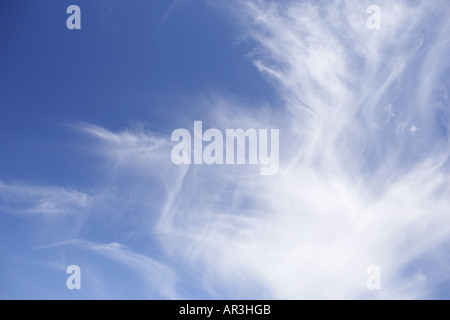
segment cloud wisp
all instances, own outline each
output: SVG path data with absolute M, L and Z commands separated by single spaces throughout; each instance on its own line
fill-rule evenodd
M 90 207 L 92 203 L 92 196 L 82 192 L 66 188 L 50 186 L 48 187 L 15 182 L 16 183 L 4 183 L 0 180 L 0 197 L 2 200 L 2 206 L 4 210 L 16 213 L 29 214 L 56 215 L 76 213 L 86 209 Z
M 46 246 L 40 248 L 52 248 L 72 245 L 81 248 L 93 251 L 110 259 L 124 265 L 134 271 L 144 283 L 147 289 L 146 291 L 149 298 L 177 299 L 179 296 L 175 289 L 176 276 L 170 268 L 163 264 L 153 259 L 141 254 L 132 251 L 125 246 L 115 242 L 107 244 L 101 244 L 79 239 L 72 239 Z

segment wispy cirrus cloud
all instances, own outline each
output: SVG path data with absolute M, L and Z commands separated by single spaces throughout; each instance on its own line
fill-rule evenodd
M 193 242 L 205 248 L 189 258 L 210 261 L 214 276 L 209 279 L 216 283 L 228 277 L 231 288 L 238 274 L 251 274 L 271 297 L 286 298 L 424 297 L 432 294 L 434 285 L 448 276 L 438 268 L 429 268 L 427 277 L 406 277 L 404 271 L 417 259 L 436 250 L 448 240 L 449 212 L 450 204 L 445 194 L 448 190 L 448 111 L 444 75 L 449 66 L 448 51 L 448 22 L 443 12 L 449 12 L 449 5 L 443 2 L 424 3 L 412 7 L 406 2 L 380 2 L 383 16 L 383 29 L 367 30 L 365 10 L 370 3 L 337 1 L 330 3 L 249 1 L 228 6 L 231 14 L 246 22 L 243 34 L 257 45 L 249 57 L 254 64 L 276 87 L 285 104 L 286 119 L 283 125 L 285 139 L 283 164 L 277 179 L 241 181 L 234 191 L 233 204 L 247 202 L 264 205 L 256 211 L 235 207 L 232 214 L 219 218 L 212 213 L 219 207 L 209 201 L 211 208 L 202 207 L 204 221 L 208 221 L 215 226 L 214 231 L 198 237 L 197 225 L 192 223 Z M 384 272 L 385 288 L 374 296 L 365 289 L 365 268 L 371 264 L 379 264 Z M 391 117 L 389 123 L 383 123 L 386 116 Z M 414 272 L 421 274 L 419 266 Z
M 167 163 L 166 159 L 170 159 L 170 151 L 171 147 L 170 140 L 165 139 L 161 134 L 158 135 L 147 129 L 140 123 L 136 123 L 126 130 L 119 132 L 113 132 L 102 127 L 86 123 L 80 123 L 71 127 L 82 133 L 86 134 L 93 139 L 93 146 L 97 142 L 94 152 L 111 160 L 111 165 L 114 167 L 129 166 L 137 168 L 147 168 L 149 176 L 155 173 L 161 174 L 162 164 Z
M 56 215 L 65 214 L 76 213 L 80 211 L 85 210 L 90 207 L 93 201 L 93 197 L 86 193 L 71 189 L 60 187 L 35 185 L 17 182 L 7 183 L 0 181 L 0 197 L 2 200 L 2 206 L 5 210 L 17 213 L 30 214 Z
M 89 250 L 97 253 L 126 266 L 136 273 L 145 284 L 147 289 L 148 298 L 156 298 L 175 299 L 180 297 L 175 288 L 176 276 L 173 271 L 169 267 L 158 261 L 142 254 L 137 253 L 122 245 L 116 242 L 104 244 L 78 239 L 73 239 L 41 247 L 42 248 L 52 248 L 70 245 Z

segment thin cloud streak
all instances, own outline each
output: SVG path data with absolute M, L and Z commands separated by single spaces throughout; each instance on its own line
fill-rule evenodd
M 115 242 L 107 244 L 101 244 L 78 239 L 64 241 L 50 245 L 40 247 L 42 248 L 51 248 L 69 245 L 73 245 L 93 251 L 115 261 L 125 265 L 138 274 L 147 286 L 148 290 L 148 297 L 153 298 L 178 299 L 181 298 L 175 289 L 176 277 L 172 270 L 165 265 L 153 259 L 141 254 L 132 251 L 125 246 Z
M 50 186 L 48 187 L 15 182 L 7 184 L 0 181 L 0 197 L 3 201 L 2 207 L 7 211 L 16 213 L 29 214 L 57 215 L 64 214 L 73 214 L 90 207 L 93 201 L 93 197 L 85 193 L 70 189 L 59 187 Z

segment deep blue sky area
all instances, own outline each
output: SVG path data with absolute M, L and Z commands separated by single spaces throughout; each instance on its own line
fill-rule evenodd
M 77 1 L 82 13 L 82 30 L 67 30 L 66 25 L 66 9 L 72 1 L 41 1 L 3 1 L 0 16 L 0 22 L 2 49 L 0 53 L 0 93 L 2 107 L 0 121 L 0 142 L 6 150 L 1 159 L 2 179 L 28 179 L 57 184 L 77 168 L 80 155 L 74 157 L 65 141 L 74 133 L 63 126 L 76 122 L 86 122 L 104 126 L 112 130 L 124 129 L 134 120 L 145 121 L 154 130 L 173 130 L 179 114 L 186 113 L 185 107 L 195 110 L 196 106 L 181 103 L 183 95 L 192 99 L 209 91 L 231 94 L 262 102 L 274 97 L 270 88 L 247 59 L 248 49 L 240 45 L 232 23 L 224 15 L 201 2 L 183 3 L 173 7 L 171 1 Z

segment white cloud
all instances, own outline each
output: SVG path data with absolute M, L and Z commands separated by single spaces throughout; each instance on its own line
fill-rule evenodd
M 444 2 L 428 3 L 412 7 L 403 2 L 381 2 L 383 30 L 369 30 L 365 27 L 367 2 L 290 2 L 246 1 L 229 4 L 230 12 L 244 23 L 246 36 L 258 44 L 250 56 L 257 68 L 274 83 L 286 106 L 281 135 L 284 142 L 280 172 L 276 177 L 266 178 L 256 177 L 247 169 L 226 171 L 221 168 L 194 168 L 183 176 L 182 188 L 174 193 L 164 209 L 172 218 L 160 231 L 162 245 L 175 255 L 181 255 L 193 269 L 203 269 L 202 287 L 216 297 L 325 298 L 413 298 L 430 296 L 435 283 L 449 276 L 437 267 L 415 272 L 426 276 L 409 277 L 405 270 L 413 267 L 413 262 L 443 245 L 448 239 L 450 201 L 448 197 L 448 138 L 437 133 L 439 110 L 433 108 L 430 79 L 437 81 L 445 68 L 438 69 L 432 61 L 442 61 L 448 66 L 448 51 L 443 50 L 442 43 L 448 43 L 449 35 L 441 32 L 434 36 L 427 35 L 427 29 L 448 30 L 448 23 L 441 13 L 449 8 Z M 371 292 L 366 289 L 366 267 L 373 264 L 379 265 L 382 271 L 383 291 Z M 388 101 L 397 101 L 398 111 L 387 110 L 390 118 L 401 115 L 392 131 L 373 126 L 373 121 L 384 122 Z M 394 135 L 403 122 L 405 129 L 421 127 L 420 139 L 409 140 L 410 135 Z M 252 122 L 270 123 L 264 115 L 254 116 Z M 418 70 L 426 70 L 427 77 L 418 75 Z
M 86 193 L 75 190 L 60 187 L 32 185 L 23 183 L 17 183 L 17 182 L 6 184 L 0 181 L 0 197 L 3 201 L 2 207 L 8 211 L 19 213 L 37 213 L 47 215 L 54 215 L 74 213 L 89 208 L 92 202 L 92 197 Z

